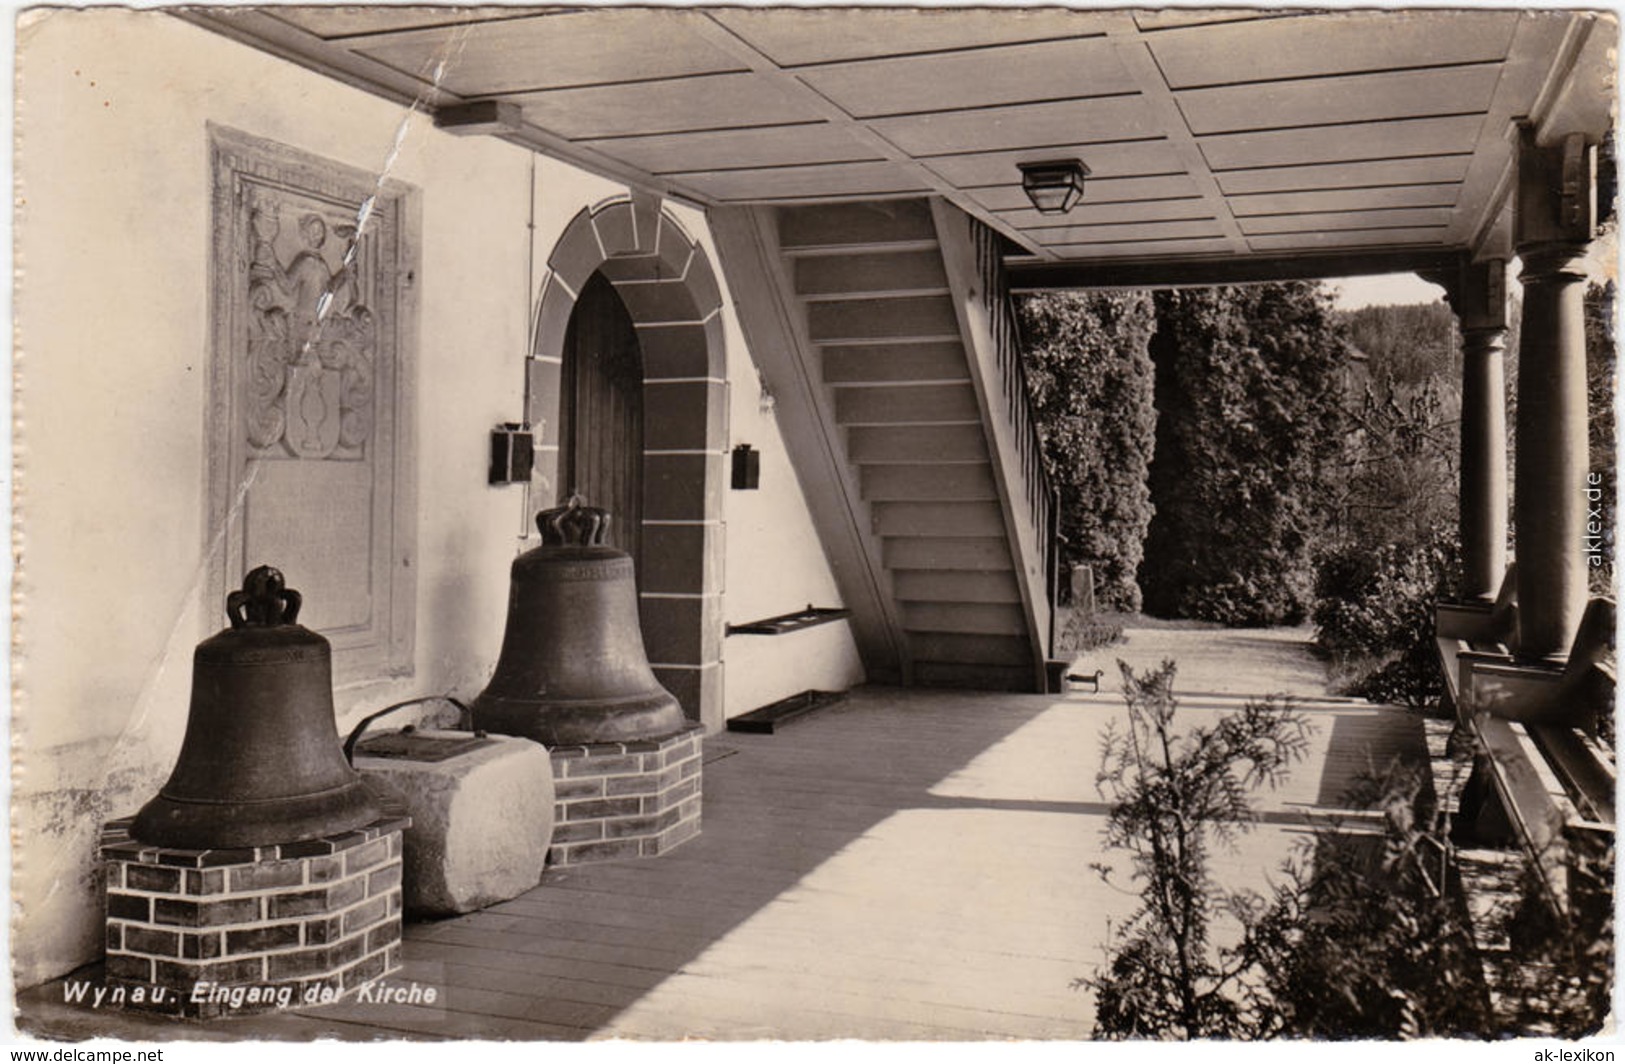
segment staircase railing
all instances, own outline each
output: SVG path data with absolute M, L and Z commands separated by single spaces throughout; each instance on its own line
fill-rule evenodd
M 1025 503 L 1045 561 L 1048 604 L 1053 617 L 1059 578 L 1058 534 L 1058 496 L 1047 475 L 1040 436 L 1031 405 L 1025 367 L 1020 354 L 1019 335 L 1003 267 L 998 234 L 973 217 L 965 216 L 974 243 L 980 295 L 992 333 L 1004 412 L 1009 419 L 1017 448 Z M 1053 645 L 1045 649 L 1053 654 Z

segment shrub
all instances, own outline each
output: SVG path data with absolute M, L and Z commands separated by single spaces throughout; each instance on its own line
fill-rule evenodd
M 1449 596 L 1460 580 L 1460 551 L 1453 530 L 1437 531 L 1420 543 L 1390 545 L 1374 551 L 1352 543 L 1324 554 L 1317 563 L 1315 612 L 1316 644 L 1340 663 L 1352 663 L 1365 673 L 1349 686 L 1348 693 L 1376 701 L 1423 707 L 1437 705 L 1445 692 L 1434 642 L 1434 609 L 1438 599 Z
M 1123 625 L 1087 616 L 1077 609 L 1066 609 L 1066 619 L 1056 639 L 1056 653 L 1080 653 L 1104 648 L 1125 641 Z
M 1042 441 L 1048 475 L 1058 492 L 1062 571 L 1087 562 L 1095 569 L 1097 603 L 1103 609 L 1133 612 L 1142 604 L 1136 579 L 1151 511 L 1147 475 L 1153 445 L 1155 420 L 1153 371 L 1147 347 L 1153 324 L 1150 296 L 1136 292 L 1048 292 L 1021 297 L 1017 304 L 1030 399 Z
M 1456 522 L 1458 512 L 1460 387 L 1428 381 L 1416 386 L 1381 378 L 1368 385 L 1352 409 L 1350 445 L 1337 478 L 1332 526 L 1335 537 L 1371 548 L 1390 543 L 1412 543 L 1427 538 L 1435 528 Z
M 1461 897 L 1452 888 L 1452 854 L 1447 817 L 1428 799 L 1429 782 L 1420 769 L 1394 764 L 1381 775 L 1364 777 L 1345 801 L 1350 807 L 1381 809 L 1386 829 L 1382 835 L 1339 833 L 1335 827 L 1317 829 L 1314 842 L 1289 864 L 1268 909 L 1249 928 L 1246 950 L 1249 961 L 1263 974 L 1271 1011 L 1281 1032 L 1299 1037 L 1344 1038 L 1409 1038 L 1487 1033 L 1495 1023 Z
M 1573 1038 L 1596 1034 L 1602 1027 L 1612 1007 L 1614 975 L 1613 841 L 1593 839 L 1573 847 L 1568 878 L 1570 905 L 1561 912 L 1546 904 L 1537 874 L 1527 861 L 1515 867 L 1514 891 L 1495 916 L 1495 931 L 1508 948 L 1494 954 L 1488 967 L 1490 983 L 1507 1027 L 1516 1033 Z
M 1312 583 L 1312 545 L 1320 539 L 1330 513 L 1332 476 L 1339 464 L 1346 428 L 1342 399 L 1347 348 L 1325 292 L 1313 283 L 1294 283 L 1156 292 L 1157 331 L 1150 346 L 1156 369 L 1157 433 L 1149 481 L 1154 511 L 1139 574 L 1147 611 L 1159 616 L 1196 618 L 1232 624 L 1298 623 L 1309 612 Z
M 1255 819 L 1248 793 L 1261 783 L 1273 784 L 1304 754 L 1307 723 L 1290 709 L 1255 702 L 1209 726 L 1175 733 L 1174 664 L 1166 661 L 1160 669 L 1137 677 L 1121 662 L 1129 720 L 1125 731 L 1108 724 L 1097 787 L 1112 800 L 1105 833 L 1108 847 L 1130 853 L 1140 906 L 1111 936 L 1105 970 L 1073 982 L 1096 993 L 1096 1034 L 1103 1037 L 1366 1038 L 1549 1035 L 1577 1037 L 1598 1031 L 1611 1008 L 1613 911 L 1611 838 L 1576 845 L 1567 910 L 1550 907 L 1528 861 L 1513 862 L 1521 890 L 1489 918 L 1485 929 L 1508 945 L 1486 965 L 1472 932 L 1445 804 L 1435 800 L 1426 770 L 1400 764 L 1362 778 L 1344 804 L 1382 812 L 1384 831 L 1343 833 L 1335 823 L 1316 827 L 1313 840 L 1287 865 L 1270 897 L 1225 889 L 1210 876 L 1211 845 L 1231 840 Z M 1212 942 L 1211 923 L 1221 913 L 1239 920 L 1241 932 L 1229 946 Z M 1110 885 L 1111 868 L 1093 866 Z

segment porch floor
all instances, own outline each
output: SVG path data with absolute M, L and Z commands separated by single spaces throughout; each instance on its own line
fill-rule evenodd
M 1426 762 L 1422 720 L 1404 711 L 1326 697 L 1323 668 L 1307 654 L 1305 630 L 1130 631 L 1129 644 L 1089 655 L 1081 669 L 1107 668 L 1099 693 L 1035 696 L 867 687 L 773 736 L 723 734 L 707 741 L 703 835 L 660 859 L 549 870 L 538 889 L 475 914 L 407 926 L 403 968 L 388 983 L 437 988 L 435 1005 L 345 1004 L 302 1012 L 191 1025 L 64 1005 L 59 982 L 21 995 L 18 1027 L 41 1037 L 203 1038 L 762 1039 L 976 1040 L 1088 1038 L 1093 1023 L 1091 997 L 1070 984 L 1100 963 L 1109 921 L 1127 916 L 1136 900 L 1102 884 L 1090 863 L 1116 863 L 1126 883 L 1126 861 L 1100 846 L 1106 806 L 1094 785 L 1102 726 L 1123 714 L 1115 658 L 1145 669 L 1167 657 L 1178 659 L 1182 711 L 1193 723 L 1233 708 L 1252 695 L 1291 693 L 1314 725 L 1311 754 L 1280 789 L 1255 796 L 1263 821 L 1216 861 L 1223 882 L 1261 888 L 1308 834 L 1309 818 L 1339 811 L 1342 794 L 1364 768 L 1400 757 Z

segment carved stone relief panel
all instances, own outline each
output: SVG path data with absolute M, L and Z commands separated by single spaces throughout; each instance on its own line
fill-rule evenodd
M 403 674 L 411 669 L 413 639 L 414 463 L 410 427 L 415 337 L 416 192 L 404 185 L 232 130 L 210 127 L 213 174 L 209 498 L 211 602 L 256 564 L 275 564 L 309 603 L 301 621 L 331 639 L 338 683 Z
M 246 188 L 248 217 L 247 335 L 248 393 L 245 412 L 248 441 L 258 458 L 361 459 L 371 431 L 375 398 L 375 365 L 378 355 L 378 321 L 368 302 L 378 299 L 383 279 L 376 260 L 377 233 L 359 233 L 354 212 L 308 195 L 249 183 Z

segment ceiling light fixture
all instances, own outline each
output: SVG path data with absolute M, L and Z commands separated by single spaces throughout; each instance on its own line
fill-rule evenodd
M 1022 188 L 1035 208 L 1040 214 L 1053 215 L 1066 213 L 1082 199 L 1085 179 L 1090 170 L 1078 159 L 1067 159 L 1018 164 L 1022 177 Z

